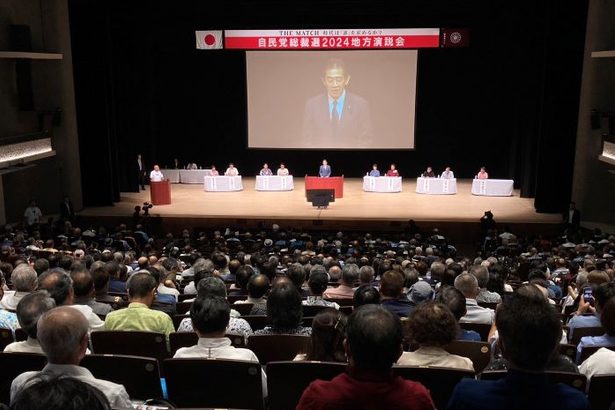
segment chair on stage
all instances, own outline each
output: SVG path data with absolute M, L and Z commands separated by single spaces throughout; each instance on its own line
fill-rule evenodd
M 13 380 L 15 378 L 22 373 L 29 371 L 41 371 L 47 362 L 46 356 L 40 354 L 24 353 L 0 353 L 0 369 L 2 369 L 2 376 L 0 379 L 0 403 L 10 403 L 10 387 Z
M 85 356 L 81 361 L 80 365 L 88 369 L 97 378 L 109 381 L 123 385 L 131 399 L 145 400 L 150 399 L 158 399 L 163 397 L 158 361 L 155 358 L 107 354 L 91 354 Z
M 90 336 L 94 354 L 110 354 L 134 356 L 151 357 L 160 360 L 170 357 L 167 348 L 165 334 L 154 332 L 132 331 L 93 331 Z
M 455 387 L 462 378 L 475 378 L 475 372 L 469 370 L 434 367 L 408 366 L 393 366 L 393 367 L 393 373 L 405 379 L 419 382 L 429 389 L 436 408 L 441 409 L 445 408 Z
M 165 376 L 168 395 L 168 399 L 181 408 L 220 408 L 263 409 L 262 375 L 260 364 L 251 362 L 214 359 L 166 359 L 163 363 L 163 369 Z
M 310 347 L 311 341 L 311 337 L 302 335 L 254 335 L 248 337 L 247 347 L 254 352 L 259 359 L 260 363 L 264 365 L 272 361 L 280 361 L 293 360 L 296 355 L 300 353 L 307 353 Z
M 324 362 L 312 361 L 275 361 L 267 363 L 268 404 L 270 410 L 283 410 L 295 408 L 303 392 L 311 382 L 318 379 L 323 380 L 330 380 L 336 376 L 344 372 L 346 367 L 345 363 Z M 288 382 L 292 379 L 292 383 Z

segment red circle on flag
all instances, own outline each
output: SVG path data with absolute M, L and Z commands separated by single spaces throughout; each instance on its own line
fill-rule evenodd
M 215 37 L 211 34 L 207 34 L 204 39 L 206 45 L 211 46 L 215 44 Z

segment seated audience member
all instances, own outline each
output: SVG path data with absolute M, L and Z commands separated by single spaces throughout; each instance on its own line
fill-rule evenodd
M 311 294 L 308 289 L 304 289 L 304 285 L 306 277 L 306 273 L 304 267 L 298 263 L 294 263 L 289 266 L 287 270 L 286 275 L 293 283 L 300 293 L 303 298 Z
M 447 166 L 441 175 L 441 178 L 446 179 L 454 179 L 455 177 L 453 172 L 449 166 Z
M 589 301 L 585 301 L 582 290 L 580 293 L 579 306 L 573 317 L 568 321 L 569 332 L 568 337 L 571 341 L 575 329 L 583 327 L 598 327 L 602 326 L 600 317 L 603 307 L 609 299 L 615 296 L 615 283 L 604 283 L 595 288 L 593 295 L 595 302 L 595 308 L 590 305 Z
M 271 169 L 269 168 L 267 163 L 264 163 L 262 168 L 260 171 L 260 176 L 272 176 L 273 174 Z
M 400 271 L 389 270 L 383 274 L 380 282 L 381 304 L 382 306 L 399 317 L 407 317 L 413 306 L 403 293 L 404 281 L 403 275 Z
M 229 295 L 248 295 L 247 288 L 250 278 L 255 274 L 254 270 L 251 266 L 247 265 L 242 265 L 237 269 L 235 281 L 234 285 L 230 287 Z
M 124 387 L 118 384 L 96 378 L 85 368 L 78 366 L 86 353 L 88 342 L 88 321 L 80 312 L 67 306 L 62 306 L 50 310 L 43 314 L 38 323 L 37 336 L 48 363 L 41 371 L 32 371 L 23 373 L 15 378 L 11 385 L 10 392 L 11 402 L 16 399 L 20 392 L 29 386 L 31 380 L 41 375 L 60 376 L 72 377 L 99 389 L 106 397 L 113 408 L 131 408 L 130 399 Z
M 226 282 L 235 282 L 236 279 L 236 275 L 237 271 L 242 265 L 240 261 L 236 259 L 235 259 L 228 261 L 228 268 L 223 270 L 225 271 L 229 271 L 227 273 L 218 275 Z M 226 266 L 226 258 L 224 258 L 225 264 Z
M 93 310 L 89 305 L 80 305 L 74 304 L 74 296 L 73 282 L 69 275 L 62 268 L 54 268 L 41 275 L 38 279 L 39 284 L 37 288 L 46 290 L 54 300 L 57 306 L 67 306 L 80 312 L 84 315 L 89 324 L 90 331 L 100 330 L 104 330 L 104 323 Z
M 588 336 L 582 337 L 577 347 L 576 363 L 580 364 L 582 348 L 596 346 L 606 346 L 615 347 L 615 297 L 610 297 L 602 309 L 600 318 L 601 323 L 605 330 L 605 334 L 601 336 Z
M 31 379 L 28 384 L 14 399 L 11 404 L 10 410 L 47 410 L 51 409 L 74 410 L 111 410 L 111 405 L 108 399 L 105 395 L 99 388 L 92 385 L 77 378 L 61 376 L 52 376 L 40 375 Z
M 118 263 L 113 261 L 114 262 L 107 262 L 104 266 L 108 273 L 110 278 L 109 283 L 109 292 L 116 293 L 121 293 L 125 294 L 127 291 L 125 278 L 121 278 L 121 268 Z
M 444 305 L 434 301 L 429 301 L 419 305 L 413 309 L 408 318 L 408 327 L 412 344 L 418 345 L 418 349 L 412 352 L 403 352 L 398 361 L 398 365 L 429 366 L 474 370 L 472 361 L 468 358 L 449 353 L 443 348 L 455 340 L 459 332 L 458 324 L 450 310 Z
M 410 311 L 420 304 L 426 301 L 433 300 L 435 293 L 433 289 L 426 281 L 420 280 L 413 284 L 410 288 L 407 294 L 408 299 L 411 305 L 411 309 Z
M 328 282 L 328 277 L 324 270 L 321 266 L 322 269 L 313 269 L 308 280 L 308 285 L 310 289 L 311 295 L 307 296 L 307 299 L 302 301 L 302 305 L 315 306 L 324 306 L 339 309 L 340 306 L 336 302 L 328 301 L 323 298 L 323 292 L 327 290 Z
M 138 272 L 131 277 L 128 286 L 128 291 L 130 303 L 127 308 L 111 312 L 106 317 L 104 324 L 106 330 L 135 331 L 146 331 L 163 333 L 168 339 L 168 335 L 175 330 L 171 318 L 165 313 L 160 311 L 149 309 L 154 301 L 158 284 L 155 278 L 151 274 L 144 272 Z
M 208 259 L 199 258 L 193 265 L 193 280 L 188 283 L 184 289 L 183 293 L 189 295 L 197 295 L 197 286 L 201 279 L 212 276 L 215 270 L 215 267 L 212 261 Z
M 216 166 L 212 164 L 210 169 L 211 175 L 212 176 L 219 176 L 219 172 L 216 168 Z
M 107 271 L 104 267 L 100 266 L 90 270 L 94 286 L 95 292 L 95 297 L 97 301 L 104 302 L 120 303 L 122 301 L 121 297 L 117 296 L 112 296 L 108 294 L 109 282 L 110 278 Z
M 197 297 L 221 297 L 226 299 L 227 295 L 226 286 L 222 280 L 219 277 L 211 276 L 203 279 L 198 282 L 197 291 Z M 252 329 L 246 320 L 239 318 L 239 312 L 231 309 L 229 322 L 226 333 L 241 335 L 247 337 L 252 334 Z M 188 317 L 181 321 L 177 331 L 180 332 L 193 332 L 194 330 L 191 319 Z
M 460 319 L 459 323 L 475 323 L 492 324 L 495 317 L 495 313 L 493 309 L 484 308 L 477 305 L 476 298 L 480 291 L 476 277 L 469 273 L 464 273 L 456 277 L 454 283 L 454 287 L 461 291 L 466 299 L 466 307 L 467 313 Z
M 451 286 L 447 286 L 437 295 L 437 301 L 447 306 L 451 311 L 457 322 L 466 314 L 466 299 L 459 290 Z M 472 330 L 467 330 L 460 327 L 457 337 L 458 340 L 477 341 L 481 341 L 481 337 L 480 334 Z
M 422 384 L 391 375 L 391 369 L 402 353 L 402 338 L 400 321 L 389 311 L 377 305 L 364 305 L 355 310 L 348 320 L 347 333 L 344 345 L 349 364 L 346 372 L 337 376 L 330 381 L 317 380 L 311 383 L 304 392 L 297 406 L 298 410 L 309 409 L 417 409 L 435 409 L 429 392 Z
M 224 174 L 226 176 L 238 176 L 239 174 L 239 170 L 235 167 L 233 163 L 229 163 L 229 165 L 227 169 Z
M 43 314 L 56 306 L 54 301 L 45 290 L 41 290 L 29 294 L 23 297 L 17 307 L 17 315 L 20 326 L 28 336 L 26 341 L 13 342 L 5 347 L 4 352 L 33 353 L 43 354 L 43 352 L 37 338 L 37 324 L 39 319 Z
M 37 281 L 37 272 L 27 264 L 23 263 L 14 268 L 11 274 L 11 281 L 15 290 L 13 291 L 6 291 L 0 302 L 0 309 L 15 311 L 18 303 L 23 297 L 36 289 L 38 284 Z
M 457 384 L 448 404 L 449 409 L 567 409 L 588 409 L 588 401 L 583 393 L 567 385 L 550 383 L 543 374 L 548 362 L 558 347 L 562 332 L 561 322 L 559 316 L 544 299 L 526 297 L 517 293 L 508 300 L 502 303 L 497 310 L 496 323 L 499 333 L 498 345 L 508 365 L 508 373 L 504 378 L 494 381 L 463 379 Z
M 486 288 L 489 281 L 489 272 L 486 266 L 480 265 L 474 265 L 470 268 L 469 272 L 475 276 L 477 280 L 480 290 L 476 298 L 477 303 L 501 303 L 501 296 L 495 292 L 491 292 Z
M 2 309 L 0 309 L 0 328 L 12 330 L 14 332 L 19 326 L 18 319 L 16 313 L 12 312 Z M 4 290 L 2 286 L 0 286 L 0 298 L 4 294 Z
M 340 266 L 336 265 L 331 265 L 328 270 L 329 280 L 331 282 L 339 282 L 342 276 L 342 270 Z M 312 269 L 319 267 L 322 267 L 322 265 L 315 265 Z
M 158 282 L 156 300 L 165 303 L 177 303 L 180 292 L 177 289 L 174 281 L 175 277 L 175 273 L 171 273 L 162 265 L 155 265 L 148 269 L 152 276 L 156 278 Z M 165 259 L 166 262 L 169 259 Z
M 363 285 L 367 285 L 374 286 L 375 282 L 375 272 L 373 268 L 373 267 L 365 265 L 366 266 L 361 266 L 359 270 L 359 286 Z
M 370 285 L 360 285 L 356 290 L 353 297 L 353 306 L 355 309 L 361 306 L 368 304 L 374 304 L 379 305 L 381 300 L 381 296 L 379 290 Z
M 373 164 L 372 170 L 369 172 L 369 176 L 372 177 L 380 177 L 380 171 L 378 170 L 378 166 L 377 164 Z
M 424 172 L 422 173 L 422 177 L 427 178 L 433 178 L 435 177 L 435 173 L 433 172 L 432 167 L 428 166 Z
M 386 174 L 387 177 L 396 177 L 400 176 L 399 171 L 396 169 L 396 165 L 395 164 L 391 164 L 389 169 Z
M 345 264 L 342 270 L 342 280 L 341 284 L 337 287 L 332 287 L 327 289 L 323 294 L 323 298 L 334 299 L 352 299 L 354 295 L 354 291 L 353 288 L 358 279 L 359 275 L 359 267 L 355 264 Z
M 325 308 L 314 316 L 312 327 L 312 331 L 310 349 L 307 353 L 302 353 L 297 355 L 294 360 L 303 360 L 347 363 L 344 350 L 343 342 L 346 337 L 346 331 L 347 319 L 346 315 L 339 311 L 331 308 Z
M 104 316 L 113 310 L 109 304 L 97 302 L 95 299 L 95 291 L 93 278 L 89 271 L 81 268 L 71 273 L 71 277 L 73 281 L 74 299 L 74 303 L 77 305 L 85 305 L 90 306 L 95 314 Z
M 302 327 L 302 321 L 303 317 L 302 313 L 301 296 L 292 282 L 287 280 L 275 282 L 271 290 L 267 300 L 267 314 L 269 325 L 264 328 L 254 332 L 255 335 L 274 334 L 286 334 L 311 335 L 311 327 Z
M 253 306 L 249 314 L 252 315 L 266 315 L 266 304 L 267 302 L 266 295 L 270 287 L 270 282 L 267 276 L 258 274 L 260 275 L 253 275 L 248 282 L 248 299 L 236 301 L 235 304 L 251 303 Z
M 485 167 L 483 166 L 482 166 L 476 177 L 478 179 L 488 179 L 488 174 Z
M 280 176 L 288 176 L 289 174 L 289 170 L 286 168 L 284 163 L 280 163 L 280 165 L 277 171 L 277 175 Z

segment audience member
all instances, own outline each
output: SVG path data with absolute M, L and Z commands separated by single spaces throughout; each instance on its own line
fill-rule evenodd
M 287 282 L 281 281 L 274 283 L 267 300 L 267 314 L 269 325 L 264 328 L 254 332 L 255 335 L 264 334 L 288 334 L 311 335 L 311 327 L 302 327 L 302 311 L 301 296 L 292 282 Z
M 306 299 L 302 301 L 302 305 L 315 306 L 322 306 L 331 307 L 337 309 L 340 307 L 338 303 L 332 301 L 328 301 L 323 298 L 323 293 L 327 290 L 328 282 L 328 277 L 323 266 L 318 265 L 312 268 L 308 281 L 308 285 L 311 293 Z
M 353 289 L 358 279 L 359 275 L 359 267 L 355 264 L 345 264 L 342 270 L 342 280 L 341 284 L 337 287 L 332 287 L 327 289 L 323 294 L 323 298 L 334 299 L 352 299 L 354 295 L 354 291 Z
M 266 305 L 267 301 L 266 296 L 270 286 L 270 281 L 266 275 L 259 274 L 251 276 L 247 286 L 248 290 L 248 296 L 246 300 L 239 300 L 234 303 L 236 304 L 249 303 L 253 304 L 252 308 L 250 311 L 250 315 L 266 315 Z
M 461 323 L 475 323 L 492 324 L 495 317 L 495 313 L 493 309 L 483 308 L 477 304 L 476 298 L 480 291 L 476 277 L 469 273 L 464 273 L 456 277 L 454 283 L 454 287 L 461 291 L 466 299 L 466 314 L 458 321 Z
M 362 285 L 357 288 L 353 297 L 353 306 L 355 309 L 361 306 L 368 304 L 375 304 L 379 305 L 381 300 L 381 296 L 379 291 L 375 288 L 370 285 Z
M 487 284 L 489 281 L 489 272 L 486 266 L 480 265 L 473 265 L 470 269 L 470 273 L 476 277 L 478 285 L 480 290 L 478 294 L 475 299 L 479 303 L 501 303 L 501 297 L 498 293 L 487 290 Z
M 381 304 L 382 306 L 399 317 L 407 317 L 413 306 L 409 300 L 403 295 L 404 279 L 403 275 L 400 271 L 389 270 L 383 274 L 380 282 Z
M 304 360 L 347 363 L 343 345 L 343 342 L 346 337 L 347 316 L 335 309 L 330 308 L 326 308 L 316 314 L 313 320 L 310 349 L 307 353 L 302 353 L 297 355 L 294 360 Z
M 569 332 L 568 336 L 571 341 L 572 339 L 575 328 L 588 327 L 598 327 L 602 326 L 600 317 L 603 307 L 609 299 L 615 296 L 615 283 L 610 283 L 604 283 L 596 287 L 593 293 L 593 297 L 595 301 L 595 307 L 592 307 L 590 301 L 586 301 L 582 291 L 580 293 L 579 306 L 573 317 L 568 321 Z
M 15 291 L 6 291 L 0 302 L 0 308 L 12 311 L 15 311 L 18 303 L 23 297 L 36 289 L 38 284 L 37 281 L 37 272 L 27 264 L 24 263 L 16 266 L 11 273 L 11 281 Z
M 111 410 L 111 405 L 108 399 L 102 391 L 90 383 L 85 382 L 77 378 L 62 376 L 48 375 L 38 375 L 30 380 L 27 387 L 21 390 L 14 399 L 11 404 L 10 410 L 49 410 L 53 409 L 72 410 Z
M 17 315 L 20 327 L 23 329 L 27 336 L 27 341 L 17 341 L 10 344 L 5 347 L 4 352 L 35 353 L 44 354 L 37 338 L 37 325 L 38 321 L 43 314 L 56 306 L 54 301 L 45 290 L 33 292 L 23 297 L 17 306 Z
M 466 304 L 466 299 L 462 293 L 454 287 L 449 286 L 445 288 L 438 294 L 437 301 L 447 306 L 451 311 L 457 322 L 467 313 Z M 457 340 L 476 341 L 481 341 L 481 338 L 480 334 L 472 330 L 467 330 L 459 327 L 459 332 L 457 336 Z
M 91 307 L 94 313 L 101 316 L 105 316 L 114 309 L 109 304 L 97 302 L 95 298 L 95 292 L 94 281 L 91 274 L 86 269 L 80 268 L 70 274 L 73 282 L 74 298 L 74 303 L 77 305 L 86 305 Z
M 602 309 L 600 317 L 601 323 L 605 330 L 605 334 L 600 336 L 588 336 L 582 337 L 577 347 L 576 364 L 582 364 L 580 362 L 582 350 L 587 347 L 600 346 L 605 346 L 615 347 L 615 296 L 611 296 Z

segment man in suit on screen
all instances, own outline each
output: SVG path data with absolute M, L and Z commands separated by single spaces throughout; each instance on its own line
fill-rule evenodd
M 341 59 L 330 59 L 327 64 L 322 81 L 326 89 L 326 93 L 312 97 L 306 102 L 304 116 L 303 136 L 306 146 L 320 148 L 370 148 L 372 136 L 371 118 L 369 104 L 366 99 L 350 92 L 347 89 L 350 77 Z

